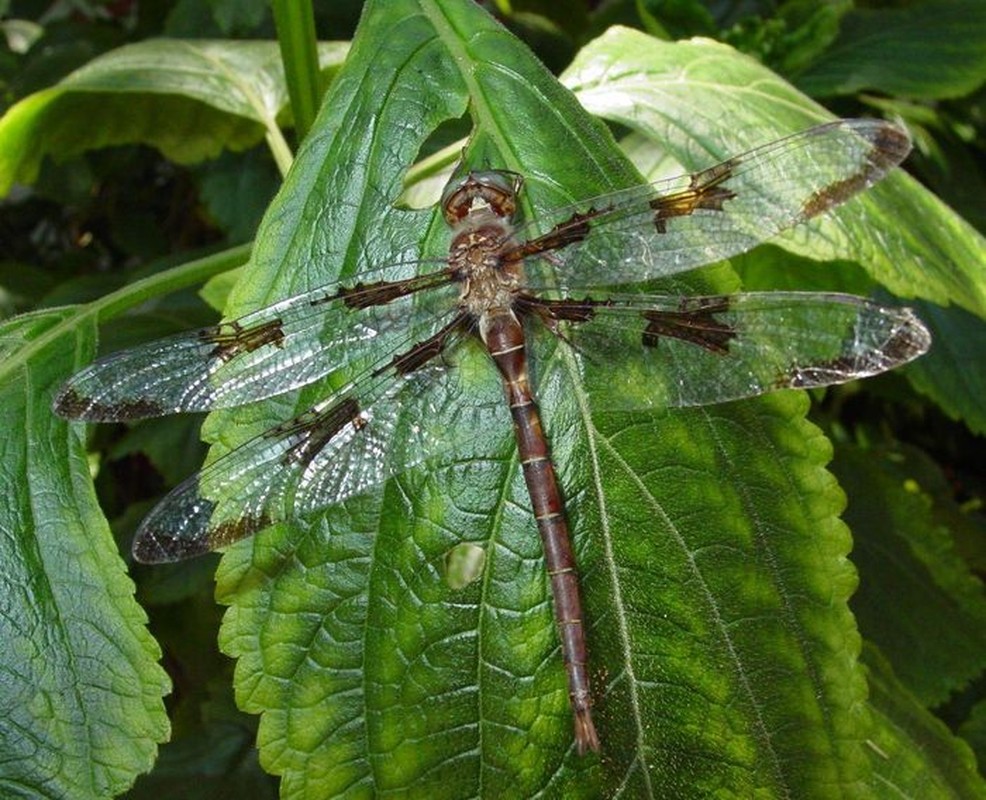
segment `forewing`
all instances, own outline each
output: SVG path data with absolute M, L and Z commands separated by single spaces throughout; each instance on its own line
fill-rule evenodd
M 490 385 L 470 404 L 462 394 L 473 389 L 461 386 L 459 370 L 437 354 L 430 362 L 403 376 L 391 365 L 338 392 L 292 420 L 272 428 L 219 459 L 176 488 L 145 518 L 132 545 L 136 560 L 147 563 L 177 561 L 228 545 L 276 522 L 304 516 L 370 490 L 395 475 L 440 454 L 453 460 L 460 453 L 459 446 L 490 425 L 481 415 L 490 413 Z M 449 351 L 463 332 L 457 331 L 445 344 Z
M 440 270 L 428 275 L 396 281 L 329 286 L 286 299 L 233 321 L 155 341 L 101 358 L 72 377 L 59 392 L 53 408 L 64 417 L 89 421 L 117 421 L 236 406 L 279 394 L 312 382 L 342 367 L 358 363 L 363 353 L 379 353 L 400 348 L 411 320 L 432 317 L 436 331 L 456 308 L 456 290 L 447 271 Z
M 631 295 L 614 297 L 596 304 L 563 301 L 552 306 L 535 300 L 531 315 L 539 316 L 582 356 L 584 386 L 591 396 L 595 390 L 612 408 L 642 408 L 704 405 L 744 398 L 784 388 L 807 388 L 835 384 L 884 372 L 916 358 L 930 347 L 930 333 L 908 308 L 889 308 L 849 294 L 772 292 L 698 297 Z
M 520 232 L 519 243 L 507 258 L 526 258 L 527 284 L 534 289 L 578 289 L 645 281 L 678 273 L 742 253 L 782 231 L 824 213 L 875 183 L 906 157 L 911 145 L 906 132 L 885 121 L 856 119 L 831 122 L 773 142 L 699 172 L 599 197 L 549 215 L 551 230 L 539 236 L 532 229 L 544 230 L 545 221 L 528 223 Z

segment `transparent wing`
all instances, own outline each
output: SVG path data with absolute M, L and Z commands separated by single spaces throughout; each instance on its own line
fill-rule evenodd
M 509 420 L 493 369 L 483 381 L 464 384 L 459 369 L 438 357 L 405 376 L 388 363 L 294 418 L 254 438 L 213 463 L 174 489 L 142 522 L 132 546 L 136 560 L 147 563 L 177 561 L 228 545 L 276 522 L 296 518 L 369 491 L 391 477 L 440 454 L 452 459 L 463 454 L 460 445 L 477 438 L 477 432 L 493 428 L 509 432 Z M 461 328 L 444 343 L 449 351 L 463 334 Z M 490 413 L 499 413 L 501 425 L 490 425 Z
M 576 206 L 550 213 L 549 220 L 561 220 L 547 234 L 535 235 L 535 225 L 543 231 L 544 221 L 529 223 L 520 230 L 516 246 L 506 258 L 526 258 L 527 285 L 533 289 L 548 288 L 577 289 L 644 281 L 677 273 L 742 253 L 786 229 L 817 216 L 869 187 L 905 158 L 911 147 L 906 132 L 885 121 L 859 119 L 834 121 L 773 142 L 702 171 L 584 201 Z
M 624 295 L 594 302 L 533 300 L 532 314 L 540 317 L 582 355 L 584 388 L 614 408 L 644 408 L 706 405 L 758 395 L 784 388 L 806 388 L 835 384 L 884 372 L 918 357 L 930 347 L 930 333 L 908 308 L 888 308 L 849 294 L 772 292 L 700 297 L 672 297 L 645 295 Z
M 314 381 L 339 368 L 359 360 L 365 345 L 377 354 L 400 347 L 412 322 L 431 317 L 436 331 L 455 309 L 457 291 L 448 272 L 441 270 L 427 275 L 402 280 L 320 288 L 282 301 L 229 322 L 151 342 L 101 358 L 69 379 L 57 395 L 53 409 L 63 417 L 89 421 L 116 421 L 235 406 L 279 394 Z M 415 325 L 426 338 L 429 326 Z

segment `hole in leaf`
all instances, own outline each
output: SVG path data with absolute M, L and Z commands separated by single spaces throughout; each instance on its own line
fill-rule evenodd
M 481 576 L 486 561 L 485 550 L 480 546 L 473 543 L 462 543 L 449 550 L 445 556 L 445 579 L 451 589 L 459 591 L 475 581 Z

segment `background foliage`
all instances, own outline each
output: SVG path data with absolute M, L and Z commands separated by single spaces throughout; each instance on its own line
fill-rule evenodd
M 14 3 L 6 9 L 0 72 L 5 114 L 0 123 L 0 302 L 2 306 L 0 401 L 13 432 L 4 439 L 4 642 L 9 642 L 0 689 L 0 784 L 9 796 L 275 796 L 278 784 L 256 761 L 255 718 L 236 707 L 263 714 L 259 753 L 286 797 L 393 789 L 514 792 L 699 796 L 718 790 L 741 796 L 984 796 L 973 755 L 984 756 L 983 668 L 986 655 L 982 497 L 984 246 L 983 86 L 986 70 L 986 13 L 981 2 L 850 3 L 570 2 L 494 3 L 487 9 L 527 42 L 592 112 L 606 118 L 639 169 L 652 170 L 658 140 L 678 163 L 696 168 L 737 147 L 711 124 L 720 115 L 758 142 L 799 126 L 778 107 L 742 96 L 763 74 L 700 42 L 678 46 L 658 67 L 649 41 L 609 26 L 625 24 L 667 41 L 703 35 L 748 53 L 841 116 L 876 114 L 902 118 L 917 142 L 907 168 L 959 214 L 954 217 L 902 179 L 887 191 L 898 225 L 876 253 L 851 248 L 854 263 L 833 261 L 851 239 L 851 212 L 809 240 L 764 248 L 731 264 L 747 288 L 840 288 L 908 294 L 936 333 L 935 351 L 907 372 L 813 397 L 812 419 L 834 445 L 833 472 L 843 489 L 859 586 L 849 601 L 865 645 L 858 666 L 855 629 L 840 609 L 856 580 L 841 560 L 850 540 L 835 522 L 840 494 L 822 470 L 830 445 L 802 417 L 801 400 L 786 398 L 635 426 L 658 445 L 618 449 L 626 420 L 612 422 L 613 457 L 640 459 L 631 475 L 668 460 L 697 475 L 672 509 L 685 517 L 712 503 L 714 523 L 742 532 L 753 516 L 778 527 L 781 510 L 762 497 L 737 510 L 779 466 L 757 462 L 757 448 L 781 445 L 798 507 L 786 523 L 815 537 L 775 535 L 763 557 L 777 560 L 799 595 L 785 639 L 774 627 L 758 628 L 735 661 L 750 671 L 752 704 L 722 717 L 737 691 L 715 650 L 690 654 L 675 628 L 700 628 L 704 618 L 658 535 L 616 559 L 651 571 L 640 585 L 595 574 L 598 546 L 582 536 L 597 655 L 605 664 L 626 667 L 604 620 L 613 589 L 629 589 L 623 618 L 640 650 L 702 682 L 681 693 L 640 692 L 652 728 L 600 763 L 573 760 L 551 626 L 530 519 L 502 523 L 499 579 L 519 587 L 489 606 L 524 610 L 514 628 L 483 616 L 476 594 L 388 607 L 379 599 L 435 591 L 427 576 L 449 544 L 431 529 L 482 531 L 482 494 L 450 516 L 455 475 L 408 479 L 409 514 L 392 494 L 378 506 L 413 522 L 381 525 L 366 506 L 340 510 L 351 533 L 325 541 L 285 529 L 226 556 L 218 593 L 232 607 L 223 628 L 223 649 L 238 658 L 237 675 L 215 646 L 222 612 L 212 599 L 216 558 L 174 568 L 130 569 L 153 639 L 147 633 L 110 533 L 126 552 L 134 527 L 156 497 L 194 469 L 204 455 L 196 419 L 91 429 L 88 466 L 69 427 L 48 422 L 47 397 L 72 369 L 92 357 L 97 322 L 101 352 L 209 321 L 224 304 L 251 241 L 298 143 L 291 110 L 315 83 L 283 83 L 280 68 L 331 84 L 347 54 L 344 43 L 306 51 L 303 20 L 277 19 L 262 2 Z M 486 662 L 519 670 L 501 688 L 487 675 L 488 696 L 524 700 L 478 741 L 470 704 L 420 711 L 422 723 L 450 731 L 448 739 L 402 750 L 386 737 L 429 704 L 387 696 L 387 684 L 350 705 L 307 695 L 277 676 L 292 666 L 286 650 L 322 630 L 307 623 L 331 605 L 337 639 L 355 632 L 380 659 L 391 653 L 388 631 L 449 637 L 447 659 L 473 659 L 479 619 Z M 380 185 L 400 177 L 400 151 L 425 157 L 406 179 L 411 205 L 469 127 L 449 121 L 423 143 L 426 125 L 367 157 Z M 269 227 L 233 300 L 241 307 L 325 276 L 322 266 L 264 272 L 264 261 L 289 258 Z M 549 167 L 534 143 L 552 127 L 531 106 L 531 129 L 506 132 L 527 175 Z M 315 9 L 320 39 L 349 40 L 361 9 L 336 3 Z M 754 596 L 771 592 L 756 554 L 731 560 L 721 551 L 711 572 L 734 567 Z M 297 168 L 289 191 L 332 204 L 317 186 L 344 173 Z M 426 212 L 407 212 L 367 254 L 427 226 Z M 375 569 L 373 587 L 339 602 L 340 581 L 362 581 L 360 557 L 394 565 Z M 367 64 L 380 34 L 405 3 L 392 3 L 365 24 Z M 465 479 L 505 495 L 513 486 L 490 461 Z M 303 164 L 346 162 L 343 145 L 312 144 L 299 159 Z M 343 708 L 358 729 L 320 730 L 328 710 Z M 348 661 L 323 670 L 357 686 L 365 681 Z M 708 461 L 718 442 L 729 453 L 753 453 L 739 464 Z M 594 154 L 599 130 L 589 125 L 572 144 Z M 581 443 L 554 442 L 563 462 L 579 463 Z M 681 81 L 691 113 L 665 76 L 678 69 L 698 82 Z M 784 670 L 818 673 L 808 685 L 777 679 Z M 776 744 L 799 713 L 806 736 Z M 731 275 L 711 270 L 701 285 L 733 286 Z M 336 98 L 378 97 L 371 91 L 335 86 Z M 282 49 L 223 40 L 276 38 Z M 110 529 L 94 510 L 89 468 Z M 486 119 L 479 131 L 493 141 L 501 120 Z M 369 735 L 371 757 L 345 751 Z M 566 473 L 567 490 L 578 496 L 584 477 Z M 576 522 L 576 533 L 601 525 L 588 513 Z M 654 590 L 654 570 L 666 565 L 666 588 Z M 825 269 L 791 269 L 810 259 L 827 259 Z M 801 102 L 768 81 L 780 104 Z M 771 735 L 743 735 L 758 717 Z M 351 658 L 338 639 L 325 658 Z M 471 688 L 451 662 L 442 675 Z M 530 672 L 510 660 L 527 647 Z M 576 119 L 559 93 L 551 106 Z M 507 729 L 529 710 L 529 729 Z M 560 186 L 591 178 L 559 173 Z M 712 592 L 737 591 L 726 575 Z M 497 53 L 523 69 L 521 52 Z M 657 612 L 677 615 L 670 624 L 653 623 Z M 449 105 L 464 102 L 448 82 Z M 809 752 L 816 772 L 795 760 Z M 212 420 L 213 441 L 227 428 Z

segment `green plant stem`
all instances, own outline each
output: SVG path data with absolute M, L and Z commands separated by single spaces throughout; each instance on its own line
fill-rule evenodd
M 267 128 L 266 140 L 282 178 L 286 175 L 293 161 L 293 154 L 290 147 L 279 128 L 275 125 Z
M 412 165 L 408 170 L 405 182 L 407 186 L 436 175 L 451 164 L 455 163 L 461 156 L 466 143 L 466 139 L 460 139 Z
M 287 86 L 298 140 L 303 138 L 314 122 L 322 96 L 321 76 L 319 68 L 313 10 L 310 0 L 275 0 L 272 4 Z
M 152 298 L 203 282 L 211 277 L 242 265 L 248 258 L 253 244 L 239 246 L 189 262 L 178 267 L 148 277 L 127 285 L 91 303 L 84 305 L 18 351 L 15 357 L 7 358 L 0 366 L 0 387 L 6 384 L 37 353 L 42 351 L 62 336 L 92 319 L 102 323 Z
M 97 320 L 101 323 L 154 297 L 172 292 L 204 281 L 219 274 L 242 265 L 247 261 L 252 247 L 251 243 L 231 248 L 187 263 L 175 268 L 148 277 L 127 285 L 86 306 L 80 314 L 96 316 Z

